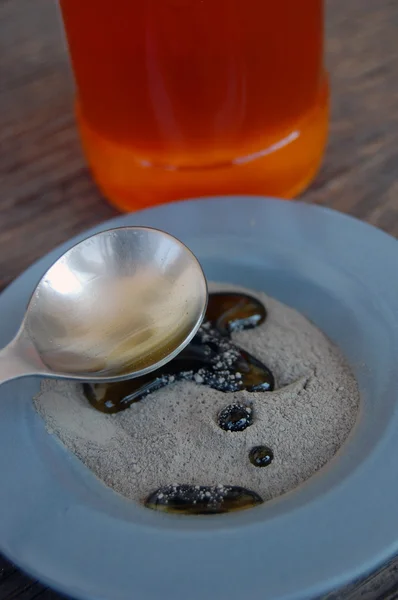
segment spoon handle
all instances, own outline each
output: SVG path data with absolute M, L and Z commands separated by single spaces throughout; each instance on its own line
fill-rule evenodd
M 14 341 L 0 351 L 0 385 L 8 381 L 28 375 L 33 374 L 32 370 L 24 359 L 18 352 Z

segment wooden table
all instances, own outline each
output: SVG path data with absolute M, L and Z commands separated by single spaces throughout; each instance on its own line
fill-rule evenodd
M 73 88 L 63 39 L 54 3 L 49 0 L 0 0 L 0 177 L 1 185 L 0 208 L 0 290 L 40 256 L 78 232 L 115 215 L 116 211 L 101 198 L 91 180 L 80 150 L 72 110 Z M 323 204 L 364 219 L 394 235 L 398 235 L 398 5 L 397 0 L 329 0 L 327 19 L 327 61 L 330 70 L 333 96 L 330 139 L 323 167 L 315 182 L 304 196 L 305 201 Z M 0 556 L 0 600 L 55 600 L 61 597 L 26 576 Z M 393 562 L 365 581 L 355 583 L 344 591 L 329 595 L 329 599 L 398 599 L 398 563 Z

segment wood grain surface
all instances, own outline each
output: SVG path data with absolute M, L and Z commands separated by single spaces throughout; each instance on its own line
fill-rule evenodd
M 73 118 L 73 86 L 55 2 L 51 0 L 0 0 L 0 210 L 0 290 L 36 259 L 73 235 L 117 214 L 99 194 L 91 180 L 81 152 Z M 327 12 L 326 52 L 332 87 L 332 111 L 329 142 L 323 166 L 314 184 L 303 196 L 306 201 L 326 205 L 361 218 L 398 237 L 398 0 L 328 0 Z M 369 577 L 329 596 L 327 600 L 378 599 L 398 599 L 398 562 L 393 561 Z M 61 597 L 27 577 L 5 559 L 0 557 L 0 600 L 55 600 Z

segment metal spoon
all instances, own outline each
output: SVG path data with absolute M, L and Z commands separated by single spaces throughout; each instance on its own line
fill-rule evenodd
M 0 353 L 0 384 L 11 379 L 32 375 L 98 382 L 120 380 L 137 377 L 157 369 L 177 355 L 195 335 L 203 319 L 207 304 L 207 283 L 199 262 L 189 249 L 172 236 L 159 230 L 141 227 L 125 227 L 105 231 L 88 238 L 73 247 L 54 263 L 41 279 L 32 295 L 22 324 L 15 338 Z

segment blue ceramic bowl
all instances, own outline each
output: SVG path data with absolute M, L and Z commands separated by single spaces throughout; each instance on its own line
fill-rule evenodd
M 103 485 L 45 429 L 30 400 L 39 390 L 39 381 L 30 377 L 0 387 L 0 549 L 19 566 L 52 587 L 80 600 L 176 600 L 309 599 L 342 585 L 398 552 L 398 368 L 398 246 L 394 239 L 364 223 L 320 207 L 255 197 L 232 197 L 195 200 L 163 206 L 111 220 L 88 233 L 116 226 L 145 225 L 164 229 L 184 241 L 199 258 L 209 279 L 229 282 L 260 289 L 304 313 L 342 349 L 358 380 L 361 394 L 361 410 L 354 431 L 333 460 L 308 482 L 286 495 L 246 512 L 208 517 L 180 517 L 154 512 L 125 500 Z M 5 345 L 17 330 L 33 287 L 53 261 L 74 243 L 86 236 L 87 232 L 50 253 L 25 272 L 0 297 L 0 342 Z

